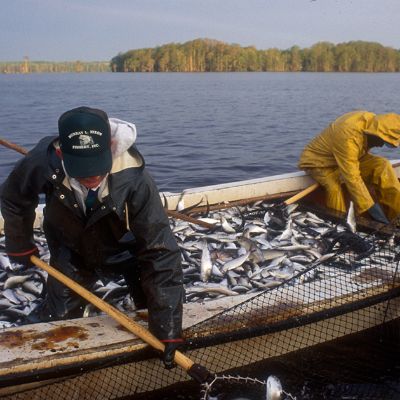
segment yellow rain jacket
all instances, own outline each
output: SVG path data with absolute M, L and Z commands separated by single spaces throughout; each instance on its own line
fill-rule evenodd
M 378 197 L 377 201 L 386 207 L 389 218 L 393 218 L 400 213 L 400 185 L 393 169 L 387 159 L 368 153 L 367 134 L 377 136 L 393 146 L 398 147 L 400 143 L 400 115 L 392 113 L 379 115 L 366 111 L 355 111 L 344 115 L 335 120 L 306 146 L 301 155 L 299 162 L 299 168 L 305 170 L 318 182 L 324 187 L 327 193 L 327 206 L 342 211 L 346 211 L 346 207 L 343 193 L 340 185 L 344 183 L 351 198 L 356 206 L 358 213 L 362 213 L 368 210 L 375 202 L 365 184 L 371 184 L 374 188 Z

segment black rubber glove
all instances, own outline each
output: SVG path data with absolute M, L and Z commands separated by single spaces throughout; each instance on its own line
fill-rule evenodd
M 375 220 L 381 223 L 385 224 L 389 224 L 390 222 L 385 215 L 381 207 L 378 203 L 375 203 L 368 211 L 369 215 Z
M 9 258 L 12 263 L 16 263 L 22 265 L 26 268 L 29 268 L 33 266 L 33 263 L 29 260 L 32 255 L 38 256 L 39 252 L 36 246 L 35 247 L 29 250 L 20 252 L 18 253 L 7 253 L 7 254 Z
M 165 345 L 165 349 L 163 353 L 162 358 L 164 365 L 166 369 L 171 369 L 175 367 L 176 365 L 174 361 L 175 353 L 184 343 L 184 339 L 167 339 L 165 340 L 161 340 Z

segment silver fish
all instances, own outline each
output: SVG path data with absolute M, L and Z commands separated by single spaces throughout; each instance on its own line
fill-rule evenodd
M 236 231 L 232 226 L 226 219 L 225 217 L 221 216 L 221 226 L 224 231 L 224 232 L 229 233 L 236 233 Z
M 270 275 L 271 275 L 276 278 L 285 279 L 285 280 L 289 279 L 294 276 L 295 271 L 294 271 L 293 267 L 284 266 L 284 267 L 279 268 L 277 269 L 273 269 L 269 271 Z
M 27 275 L 21 275 L 19 276 L 12 276 L 7 279 L 4 284 L 4 289 L 10 289 L 23 283 L 31 277 Z
M 21 300 L 15 295 L 14 291 L 10 289 L 5 289 L 7 290 L 3 290 L 2 295 L 12 303 L 16 304 L 20 304 L 21 302 Z
M 264 256 L 262 251 L 259 248 L 256 243 L 256 242 L 249 238 L 243 236 L 243 237 L 238 238 L 238 242 L 246 251 L 250 253 L 249 255 L 249 259 L 256 263 L 260 262 L 264 260 Z
M 233 269 L 235 269 L 241 266 L 249 257 L 250 253 L 248 252 L 246 252 L 246 253 L 239 257 L 225 263 L 222 268 L 221 271 L 221 272 L 225 274 L 227 272 Z
M 203 282 L 207 282 L 209 279 L 211 275 L 212 269 L 212 265 L 210 253 L 208 247 L 207 241 L 203 239 L 202 244 L 201 267 L 200 272 L 200 278 Z
M 278 286 L 282 284 L 282 281 L 273 277 L 269 277 L 271 278 L 264 279 L 260 282 L 253 281 L 254 285 L 261 289 L 270 289 Z
M 283 392 L 282 386 L 280 380 L 275 376 L 272 375 L 268 377 L 267 381 L 266 400 L 280 400 L 282 396 Z
M 7 256 L 0 253 L 0 267 L 5 270 L 10 269 L 11 269 L 11 264 L 9 258 Z
M 346 224 L 352 233 L 355 233 L 356 231 L 356 221 L 354 205 L 353 201 L 350 201 L 349 209 L 348 212 L 346 220 Z
M 16 324 L 14 323 L 12 323 L 8 321 L 0 321 L 0 329 L 10 328 L 11 327 L 16 326 Z
M 292 236 L 293 235 L 292 224 L 293 223 L 291 219 L 290 219 L 287 224 L 286 228 L 280 236 L 278 240 L 278 241 L 282 241 L 288 239 L 290 239 Z
M 206 285 L 202 286 L 192 286 L 186 289 L 186 293 L 188 294 L 197 293 L 195 294 L 203 293 L 207 293 L 222 294 L 228 296 L 234 296 L 238 294 L 238 293 L 234 291 L 229 289 L 226 286 L 222 285 L 217 285 L 219 286 L 214 285 L 212 286 Z
M 12 306 L 12 304 L 8 299 L 4 298 L 2 299 L 0 299 L 0 310 L 8 308 Z

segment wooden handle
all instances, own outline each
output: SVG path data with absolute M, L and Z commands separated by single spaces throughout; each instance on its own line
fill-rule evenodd
M 320 186 L 319 183 L 314 183 L 314 184 L 301 191 L 295 195 L 291 197 L 285 201 L 283 202 L 287 205 L 289 205 L 301 199 L 310 193 L 314 191 Z
M 158 350 L 163 351 L 165 346 L 152 334 L 145 328 L 111 305 L 93 294 L 83 287 L 48 264 L 44 262 L 35 256 L 31 256 L 30 259 L 33 264 L 40 268 L 75 292 L 119 323 L 125 328 L 140 338 L 149 345 Z M 179 351 L 176 351 L 174 361 L 186 371 L 188 371 L 193 366 L 194 362 Z
M 0 144 L 6 147 L 16 151 L 24 155 L 25 155 L 29 152 L 26 149 L 14 143 L 8 141 L 4 139 L 0 138 Z

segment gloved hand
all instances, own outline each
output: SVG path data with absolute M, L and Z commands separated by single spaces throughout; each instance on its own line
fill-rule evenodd
M 171 369 L 175 367 L 176 365 L 174 361 L 175 353 L 184 343 L 184 339 L 178 338 L 180 339 L 170 339 L 160 340 L 165 344 L 165 348 L 162 356 L 162 360 L 166 369 Z
M 375 220 L 381 223 L 385 224 L 389 224 L 390 222 L 387 218 L 383 211 L 381 207 L 378 203 L 375 203 L 368 211 L 369 215 Z
M 7 253 L 8 256 L 10 260 L 10 262 L 15 263 L 22 265 L 26 268 L 29 268 L 33 266 L 33 263 L 29 260 L 32 255 L 38 256 L 39 252 L 36 246 L 35 247 L 29 250 L 24 251 L 17 253 Z

